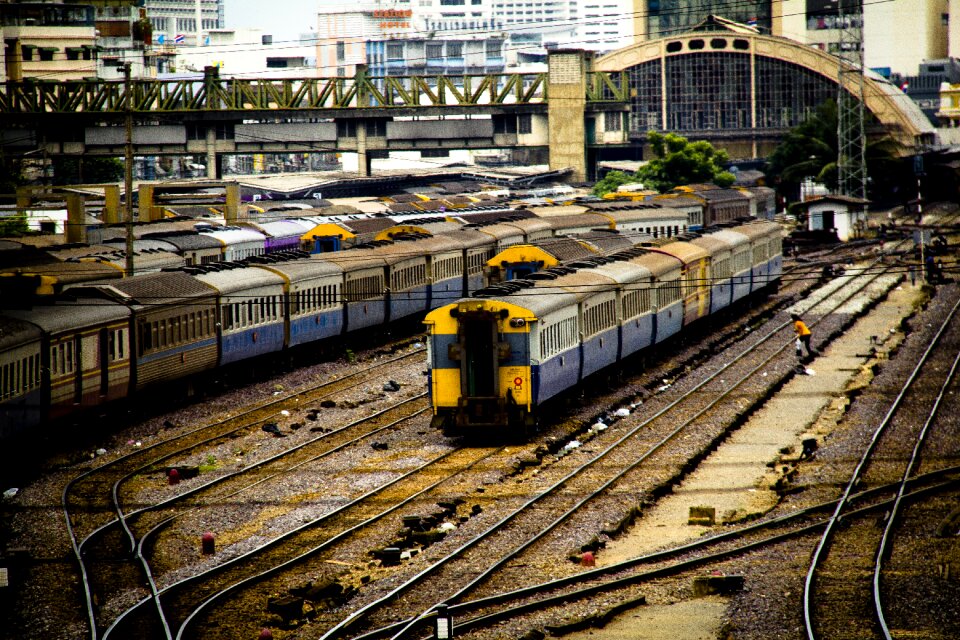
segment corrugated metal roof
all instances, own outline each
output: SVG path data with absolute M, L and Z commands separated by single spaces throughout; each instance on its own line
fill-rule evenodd
M 598 255 L 589 246 L 571 237 L 554 237 L 552 238 L 545 238 L 532 243 L 536 246 L 542 249 L 562 262 L 566 262 Z
M 127 295 L 132 303 L 147 306 L 162 304 L 175 304 L 206 297 L 212 297 L 215 293 L 212 288 L 183 272 L 162 272 L 108 283 L 110 287 L 115 289 Z
M 113 301 L 96 298 L 85 298 L 77 301 L 65 300 L 59 300 L 56 305 L 35 307 L 30 310 L 13 310 L 9 312 L 10 316 L 31 322 L 47 331 L 55 334 L 101 323 L 124 321 L 130 316 L 130 309 Z
M 25 345 L 34 340 L 39 340 L 40 334 L 40 329 L 36 326 L 22 319 L 0 314 L 0 350 L 5 350 L 12 347 L 17 347 Z

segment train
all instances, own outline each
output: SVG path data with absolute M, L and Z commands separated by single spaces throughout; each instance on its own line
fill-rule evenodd
M 160 384 L 196 376 L 239 362 L 364 330 L 376 330 L 447 304 L 486 287 L 489 260 L 508 247 L 553 236 L 563 236 L 596 228 L 631 232 L 649 223 L 651 207 L 629 213 L 506 218 L 460 225 L 412 218 L 379 239 L 334 252 L 311 254 L 301 250 L 282 250 L 267 254 L 250 247 L 250 231 L 223 230 L 219 251 L 230 250 L 233 260 L 188 260 L 184 265 L 126 277 L 115 266 L 93 261 L 63 262 L 60 270 L 40 265 L 7 274 L 0 281 L 35 278 L 52 294 L 40 296 L 3 296 L 6 308 L 0 311 L 0 439 L 21 435 L 41 424 L 87 412 L 117 400 L 143 394 Z M 673 236 L 683 230 L 679 223 L 654 232 Z M 442 233 L 430 233 L 430 224 L 442 226 Z M 660 208 L 654 208 L 659 225 L 664 221 Z M 183 237 L 217 237 L 218 232 Z
M 570 262 L 478 290 L 470 296 L 442 306 L 427 314 L 428 382 L 433 412 L 432 426 L 451 436 L 526 436 L 536 431 L 543 408 L 592 376 L 684 332 L 688 327 L 749 297 L 776 290 L 782 277 L 782 228 L 774 222 L 754 221 L 649 241 L 608 256 Z

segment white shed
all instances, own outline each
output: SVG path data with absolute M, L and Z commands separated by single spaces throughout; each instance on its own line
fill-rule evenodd
M 839 240 L 844 241 L 862 237 L 867 224 L 867 210 L 868 200 L 840 195 L 827 195 L 802 203 L 807 212 L 807 229 L 811 231 L 830 231 L 834 229 Z

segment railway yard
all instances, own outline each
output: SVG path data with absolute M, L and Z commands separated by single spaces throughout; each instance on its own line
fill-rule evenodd
M 951 278 L 954 255 L 945 255 L 947 280 L 930 286 L 907 268 L 914 248 L 905 240 L 881 246 L 844 245 L 786 261 L 779 292 L 717 315 L 555 402 L 530 439 L 450 439 L 431 426 L 422 334 L 235 388 L 89 439 L 82 450 L 59 451 L 53 439 L 34 474 L 2 502 L 11 582 L 0 637 L 57 639 L 268 638 L 430 638 L 449 613 L 457 638 L 806 638 L 960 638 L 960 453 L 955 372 L 960 352 L 960 288 Z M 790 313 L 797 310 L 811 326 L 818 355 L 798 365 Z M 956 207 L 941 206 L 941 226 L 956 223 Z M 844 266 L 825 278 L 824 266 Z

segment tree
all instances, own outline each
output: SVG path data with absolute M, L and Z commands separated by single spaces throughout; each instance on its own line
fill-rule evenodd
M 709 142 L 703 141 L 690 142 L 685 138 L 673 133 L 662 134 L 650 130 L 647 135 L 655 157 L 639 168 L 635 174 L 631 175 L 620 172 L 611 172 L 606 178 L 595 185 L 594 192 L 597 196 L 614 190 L 621 184 L 634 181 L 642 182 L 646 188 L 655 189 L 662 193 L 670 190 L 677 186 L 696 183 L 713 183 L 725 188 L 733 184 L 735 177 L 723 168 L 729 157 L 725 151 L 715 149 Z
M 638 170 L 635 176 L 649 188 L 656 189 L 662 193 L 670 190 L 677 186 L 698 183 L 713 183 L 725 188 L 733 184 L 735 177 L 723 168 L 730 158 L 725 151 L 716 149 L 707 141 L 690 142 L 685 138 L 673 133 L 661 134 L 651 130 L 647 136 L 656 157 Z
M 836 101 L 828 100 L 819 106 L 811 116 L 791 130 L 770 156 L 767 172 L 769 184 L 778 184 L 778 191 L 789 200 L 797 200 L 799 196 L 799 186 L 805 179 L 810 178 L 824 185 L 831 191 L 836 191 L 839 177 L 837 164 L 839 144 L 837 132 L 838 126 L 838 115 Z M 868 140 L 865 151 L 868 176 L 872 184 L 868 185 L 868 198 L 878 201 L 893 196 L 904 186 L 903 179 L 909 172 L 904 170 L 897 143 L 888 136 Z
M 54 185 L 115 183 L 123 180 L 124 172 L 124 166 L 122 161 L 116 158 L 85 157 L 87 158 L 55 157 L 53 161 L 54 169 Z
M 619 186 L 636 181 L 635 175 L 619 171 L 610 171 L 605 177 L 594 185 L 593 191 L 594 195 L 601 196 L 606 193 L 615 192 Z

